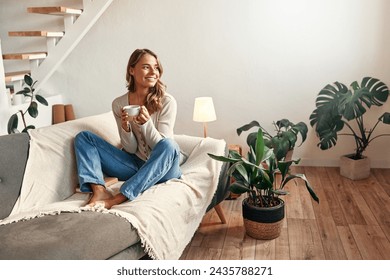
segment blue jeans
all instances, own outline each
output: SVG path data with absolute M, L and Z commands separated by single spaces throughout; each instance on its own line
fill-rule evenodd
M 126 152 L 112 145 L 100 137 L 88 131 L 83 131 L 75 136 L 75 151 L 80 187 L 80 191 L 85 192 L 91 192 L 90 183 L 105 186 L 104 176 L 115 177 L 124 182 L 119 191 L 129 199 L 133 200 L 145 190 L 158 183 L 162 183 L 170 179 L 182 177 L 179 165 L 180 157 L 180 150 L 177 144 L 174 140 L 167 138 L 160 140 L 151 152 L 149 159 L 144 161 L 135 155 Z

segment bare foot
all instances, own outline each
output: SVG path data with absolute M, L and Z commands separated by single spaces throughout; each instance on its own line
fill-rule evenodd
M 97 201 L 99 201 L 112 198 L 114 196 L 109 192 L 107 191 L 105 187 L 101 186 L 102 185 L 91 184 L 91 187 L 93 191 L 93 193 L 89 201 L 88 201 L 86 206 L 90 206 L 93 207 Z
M 109 209 L 114 206 L 122 203 L 128 200 L 123 194 L 120 193 L 118 194 L 109 198 L 100 200 L 95 202 L 96 204 L 102 207 L 103 207 L 104 204 L 104 208 Z

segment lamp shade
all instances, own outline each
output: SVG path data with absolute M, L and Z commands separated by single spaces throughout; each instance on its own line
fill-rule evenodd
M 195 100 L 193 115 L 193 121 L 200 122 L 208 122 L 215 121 L 216 119 L 216 115 L 213 102 L 212 97 L 196 97 Z

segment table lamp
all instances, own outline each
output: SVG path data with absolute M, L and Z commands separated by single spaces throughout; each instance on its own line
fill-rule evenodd
M 204 134 L 205 139 L 207 136 L 207 122 L 215 121 L 216 119 L 216 115 L 213 102 L 212 97 L 196 97 L 195 100 L 193 115 L 193 121 L 198 122 L 203 122 Z

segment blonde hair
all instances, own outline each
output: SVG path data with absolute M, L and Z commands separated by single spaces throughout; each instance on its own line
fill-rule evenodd
M 164 95 L 166 88 L 165 84 L 160 80 L 163 73 L 163 69 L 161 64 L 156 54 L 148 49 L 136 49 L 131 55 L 128 62 L 126 74 L 127 88 L 130 92 L 135 92 L 136 88 L 135 81 L 134 77 L 130 73 L 130 68 L 134 68 L 143 55 L 147 54 L 151 55 L 156 58 L 159 72 L 159 78 L 157 82 L 154 87 L 151 87 L 147 96 L 145 105 L 149 112 L 151 114 L 158 111 L 162 109 L 162 99 Z

